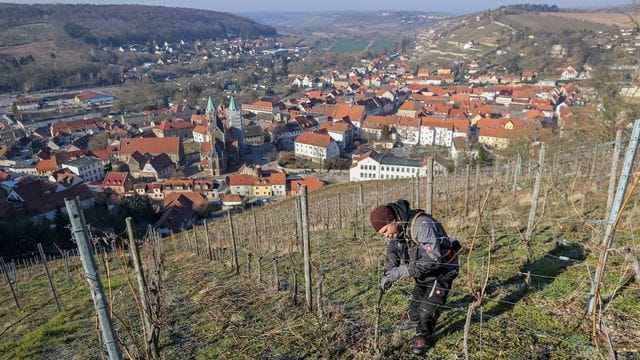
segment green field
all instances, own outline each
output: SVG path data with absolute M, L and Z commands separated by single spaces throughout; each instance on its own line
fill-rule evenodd
M 339 53 L 357 53 L 362 51 L 368 46 L 369 42 L 368 40 L 360 39 L 340 39 L 335 42 L 328 50 Z
M 391 40 L 381 39 L 382 40 L 377 40 L 369 47 L 368 51 L 372 52 L 373 53 L 381 53 L 386 51 L 384 50 L 391 52 L 395 49 L 396 44 L 397 43 Z

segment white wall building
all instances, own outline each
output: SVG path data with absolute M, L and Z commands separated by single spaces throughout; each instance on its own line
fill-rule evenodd
M 67 168 L 71 170 L 74 174 L 78 175 L 83 178 L 87 182 L 92 182 L 99 181 L 103 179 L 105 175 L 104 169 L 101 160 L 97 158 L 93 157 L 82 157 L 62 164 L 62 168 Z
M 313 133 L 304 133 L 298 136 L 295 141 L 295 156 L 309 159 L 315 162 L 321 162 L 339 157 L 340 153 L 339 147 L 330 135 L 315 132 Z
M 390 154 L 381 155 L 374 151 L 369 151 L 356 160 L 353 164 L 350 170 L 350 181 L 385 180 L 385 179 L 408 178 L 426 175 L 427 168 L 420 160 L 416 159 L 402 158 L 396 157 Z

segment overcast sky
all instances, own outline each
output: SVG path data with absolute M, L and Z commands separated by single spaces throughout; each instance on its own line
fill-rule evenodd
M 448 1 L 436 0 L 403 0 L 399 1 L 379 0 L 333 0 L 311 1 L 271 0 L 193 0 L 189 1 L 169 0 L 102 0 L 98 1 L 94 0 L 70 1 L 66 0 L 40 1 L 9 0 L 8 2 L 28 4 L 37 3 L 75 3 L 108 4 L 135 4 L 187 7 L 230 12 L 263 11 L 311 11 L 334 10 L 415 10 L 448 12 L 459 14 L 497 7 L 508 4 L 534 3 L 545 4 L 555 4 L 561 7 L 574 7 L 597 6 L 621 4 L 627 4 L 631 1 L 576 0 L 548 1 L 507 0 L 452 0 Z

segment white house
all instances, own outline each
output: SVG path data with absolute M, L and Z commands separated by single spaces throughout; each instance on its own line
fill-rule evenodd
M 573 80 L 577 78 L 579 74 L 578 71 L 571 66 L 569 66 L 562 72 L 561 76 L 561 80 Z
M 194 127 L 192 132 L 194 141 L 198 143 L 201 143 L 206 141 L 206 139 L 208 131 L 206 127 L 199 125 L 198 125 Z
M 315 162 L 322 162 L 339 157 L 340 151 L 338 146 L 331 136 L 325 133 L 310 132 L 308 133 L 304 133 L 298 136 L 295 141 L 295 156 L 309 159 Z
M 423 164 L 421 160 L 415 159 L 396 157 L 389 153 L 382 155 L 372 150 L 364 154 L 354 161 L 350 170 L 350 181 L 359 181 L 404 178 L 408 178 L 426 175 L 427 167 Z
M 88 182 L 92 182 L 99 181 L 103 179 L 105 175 L 104 169 L 102 165 L 102 161 L 100 159 L 93 157 L 82 157 L 62 164 L 62 168 L 67 168 L 71 170 L 74 174 L 78 175 Z

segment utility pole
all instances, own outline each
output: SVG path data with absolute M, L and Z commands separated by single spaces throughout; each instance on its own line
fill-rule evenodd
M 108 354 L 110 360 L 121 360 L 122 356 L 119 348 L 115 331 L 109 313 L 109 307 L 107 303 L 95 260 L 91 251 L 87 226 L 78 197 L 74 198 L 65 198 L 65 204 L 72 228 L 72 233 L 77 244 L 85 275 L 89 285 L 96 310 L 97 310 L 99 322 L 103 338 Z
M 615 226 L 626 195 L 629 179 L 637 151 L 638 143 L 640 136 L 640 119 L 636 119 L 634 125 L 625 158 L 615 197 L 610 212 L 606 230 L 602 243 L 598 263 L 590 291 L 588 308 L 589 314 L 594 314 L 599 295 L 600 284 L 602 280 L 612 241 L 615 234 Z

